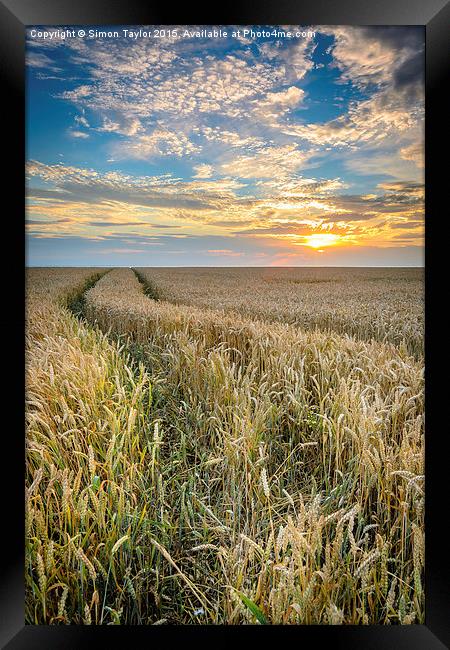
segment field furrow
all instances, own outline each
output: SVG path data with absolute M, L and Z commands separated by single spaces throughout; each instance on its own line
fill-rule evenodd
M 26 398 L 26 622 L 32 624 L 87 624 L 148 623 L 156 620 L 155 600 L 150 595 L 155 583 L 151 554 L 144 552 L 148 542 L 146 510 L 151 498 L 153 482 L 151 464 L 152 448 L 147 427 L 147 415 L 151 407 L 151 389 L 145 369 L 131 366 L 118 348 L 99 331 L 78 320 L 67 308 L 99 275 L 98 269 L 34 269 L 28 272 L 27 287 Z
M 152 456 L 154 488 L 151 504 L 157 503 L 151 544 L 159 556 L 158 616 L 173 622 L 205 622 L 228 623 L 254 622 L 256 610 L 270 623 L 366 623 L 423 621 L 423 374 L 421 364 L 393 345 L 360 341 L 279 323 L 269 324 L 219 312 L 149 299 L 133 271 L 119 268 L 105 275 L 85 296 L 86 318 L 119 339 L 135 359 L 144 363 L 153 385 L 153 434 L 156 447 Z

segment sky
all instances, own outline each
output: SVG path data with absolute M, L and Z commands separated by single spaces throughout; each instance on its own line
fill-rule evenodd
M 424 220 L 424 29 L 420 27 L 284 26 L 170 27 L 91 26 L 81 27 L 31 27 L 27 28 L 26 201 L 27 265 L 37 266 L 423 266 Z

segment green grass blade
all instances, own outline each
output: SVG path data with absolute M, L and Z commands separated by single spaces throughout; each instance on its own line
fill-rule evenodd
M 238 592 L 239 595 L 242 601 L 246 606 L 252 613 L 261 625 L 265 625 L 269 623 L 260 609 L 255 603 L 242 593 Z

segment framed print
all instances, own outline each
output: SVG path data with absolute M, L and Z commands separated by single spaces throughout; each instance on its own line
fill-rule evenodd
M 12 137 L 5 147 L 8 242 L 15 266 L 7 276 L 3 338 L 14 359 L 4 364 L 9 412 L 15 416 L 5 438 L 5 457 L 13 475 L 4 479 L 6 536 L 11 549 L 1 577 L 2 642 L 5 648 L 60 647 L 132 642 L 138 644 L 263 638 L 262 633 L 341 648 L 446 648 L 450 644 L 448 568 L 441 522 L 445 509 L 444 398 L 431 341 L 443 341 L 431 315 L 445 239 L 439 202 L 446 186 L 442 161 L 449 12 L 443 1 L 423 4 L 399 1 L 361 7 L 356 3 L 278 4 L 192 13 L 130 2 L 120 7 L 97 1 L 81 7 L 59 2 L 1 2 L 1 44 L 6 130 Z

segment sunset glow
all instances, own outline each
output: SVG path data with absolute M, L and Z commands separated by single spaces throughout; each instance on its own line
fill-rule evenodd
M 339 235 L 329 234 L 313 234 L 305 238 L 306 245 L 312 248 L 319 249 L 330 246 L 334 245 L 339 239 Z
M 424 31 L 422 27 L 361 27 L 317 26 L 302 38 L 244 37 L 238 28 L 227 28 L 228 37 L 208 38 L 190 33 L 183 38 L 141 38 L 107 37 L 98 29 L 93 38 L 41 39 L 30 27 L 27 42 L 27 206 L 26 214 L 28 265 L 195 266 L 298 266 L 319 264 L 335 266 L 419 266 L 423 263 L 424 200 L 423 123 L 424 117 L 423 84 Z

